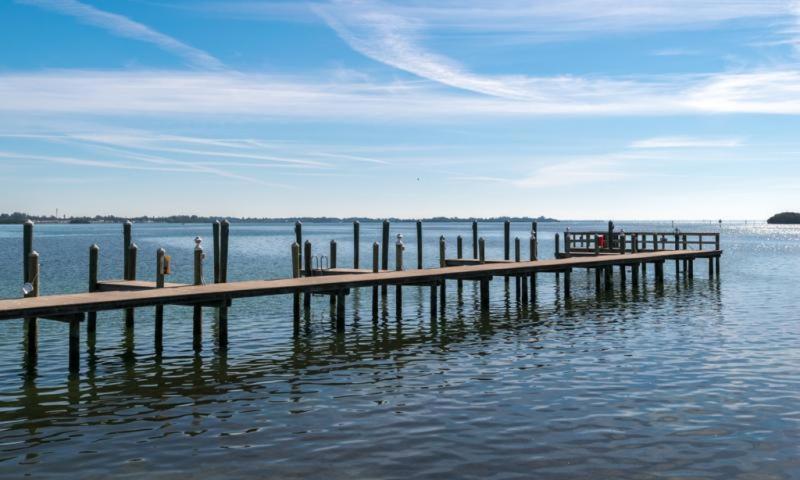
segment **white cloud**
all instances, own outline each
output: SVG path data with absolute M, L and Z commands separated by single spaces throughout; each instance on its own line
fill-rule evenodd
M 224 68 L 223 64 L 211 55 L 140 23 L 134 21 L 124 16 L 104 11 L 75 0 L 17 0 L 18 3 L 32 5 L 74 17 L 83 23 L 101 28 L 115 35 L 149 43 L 183 58 L 190 64 L 200 68 L 217 70 Z
M 87 116 L 130 116 L 143 117 L 186 116 L 276 118 L 335 118 L 341 120 L 432 121 L 457 118 L 477 120 L 497 116 L 595 115 L 672 115 L 710 113 L 800 114 L 800 72 L 787 70 L 758 73 L 677 76 L 620 80 L 597 78 L 564 77 L 539 79 L 539 95 L 532 98 L 512 99 L 455 92 L 416 82 L 366 83 L 328 83 L 313 79 L 216 72 L 135 71 L 64 71 L 0 74 L 0 112 L 13 112 L 17 119 L 46 115 Z
M 657 137 L 640 140 L 631 143 L 630 147 L 636 149 L 659 149 L 682 148 L 733 148 L 743 146 L 743 141 L 739 138 L 712 138 L 684 136 L 671 136 L 667 137 Z

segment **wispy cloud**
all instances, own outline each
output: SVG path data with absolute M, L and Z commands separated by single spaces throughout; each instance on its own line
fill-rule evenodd
M 639 140 L 631 143 L 630 147 L 634 149 L 665 149 L 688 148 L 732 148 L 744 146 L 743 140 L 739 138 L 715 138 L 682 136 L 670 136 L 668 137 L 657 137 Z
M 77 116 L 98 115 L 159 117 L 168 116 L 228 117 L 245 115 L 254 118 L 325 118 L 392 121 L 435 121 L 439 119 L 484 119 L 488 116 L 531 117 L 550 115 L 668 115 L 712 113 L 800 114 L 800 71 L 783 70 L 760 72 L 673 76 L 619 80 L 615 79 L 567 77 L 537 79 L 539 95 L 524 99 L 499 97 L 455 92 L 413 82 L 365 83 L 331 83 L 312 78 L 202 72 L 148 71 L 66 71 L 0 74 L 0 112 L 13 112 L 18 117 L 44 114 Z
M 177 55 L 195 67 L 214 70 L 223 69 L 224 65 L 218 59 L 203 51 L 188 45 L 174 38 L 121 15 L 105 11 L 75 0 L 15 0 L 19 3 L 36 6 L 45 9 L 74 17 L 80 22 L 101 28 L 115 35 L 152 44 L 161 49 Z

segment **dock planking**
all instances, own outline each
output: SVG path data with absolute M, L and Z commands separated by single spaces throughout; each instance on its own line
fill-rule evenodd
M 362 287 L 428 283 L 451 279 L 481 279 L 496 276 L 562 271 L 574 268 L 592 268 L 622 265 L 637 265 L 643 263 L 658 263 L 662 261 L 716 257 L 722 253 L 718 250 L 670 250 L 665 251 L 557 259 L 520 262 L 505 262 L 411 270 L 315 276 L 269 280 L 255 280 L 192 286 L 178 286 L 170 288 L 156 288 L 121 291 L 105 291 L 0 300 L 0 320 L 29 317 L 63 316 L 87 312 L 170 304 L 208 303 L 219 302 L 229 299 L 284 294 L 326 292 Z

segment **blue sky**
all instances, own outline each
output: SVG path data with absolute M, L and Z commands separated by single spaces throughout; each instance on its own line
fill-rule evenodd
M 245 216 L 358 215 L 381 217 L 543 215 L 574 219 L 759 219 L 800 204 L 800 0 L 674 0 L 316 1 L 136 1 L 21 0 L 0 2 L 0 211 L 24 210 L 34 213 L 153 215 L 184 213 Z

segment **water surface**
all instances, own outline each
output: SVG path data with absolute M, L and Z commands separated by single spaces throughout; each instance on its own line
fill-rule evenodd
M 651 268 L 643 286 L 596 296 L 591 272 L 575 271 L 571 299 L 564 299 L 551 274 L 540 276 L 536 307 L 521 308 L 501 277 L 492 283 L 490 312 L 479 312 L 477 285 L 468 281 L 460 298 L 451 282 L 443 315 L 431 322 L 426 288 L 404 288 L 402 319 L 395 316 L 393 288 L 377 322 L 371 320 L 370 289 L 355 290 L 347 299 L 347 331 L 337 336 L 327 297 L 317 297 L 297 336 L 292 332 L 291 297 L 238 300 L 230 311 L 228 352 L 216 348 L 214 311 L 204 314 L 203 352 L 192 352 L 190 307 L 166 307 L 164 355 L 154 356 L 152 308 L 138 309 L 134 331 L 126 331 L 119 312 L 100 312 L 95 348 L 91 352 L 82 331 L 81 374 L 70 380 L 66 372 L 68 325 L 40 320 L 39 358 L 34 372 L 24 366 L 22 321 L 0 321 L 0 475 L 73 478 L 130 477 L 168 478 L 192 472 L 198 477 L 353 478 L 800 478 L 800 339 L 798 287 L 800 264 L 800 228 L 733 224 L 722 227 L 722 278 L 709 281 L 705 261 L 697 262 L 694 281 L 673 278 L 674 268 L 667 266 L 664 289 L 654 286 Z M 88 247 L 95 242 L 101 247 L 101 278 L 121 277 L 121 225 L 37 225 L 35 245 L 42 257 L 42 293 L 78 292 L 86 290 Z M 233 225 L 231 229 L 230 280 L 288 277 L 293 225 Z M 153 278 L 156 248 L 164 246 L 173 259 L 173 282 L 190 282 L 193 236 L 210 237 L 210 225 L 134 225 L 134 238 L 139 247 L 139 278 Z M 0 297 L 18 297 L 21 289 L 21 226 L 1 226 L 0 231 Z M 319 224 L 304 228 L 317 253 L 327 253 L 329 239 L 338 240 L 340 267 L 352 264 L 351 225 Z M 456 234 L 465 236 L 465 250 L 471 253 L 470 226 L 466 224 L 426 224 L 425 262 L 432 267 L 438 260 L 438 235 L 445 235 L 454 254 Z M 540 256 L 552 257 L 554 233 L 568 227 L 602 229 L 604 224 L 582 223 L 540 224 Z M 489 257 L 502 257 L 502 224 L 481 225 Z M 379 239 L 379 224 L 362 224 L 362 266 L 371 266 L 370 243 Z M 415 265 L 414 225 L 392 225 L 407 237 L 406 265 Z M 671 224 L 619 223 L 627 231 L 672 228 Z M 718 225 L 687 224 L 681 229 L 717 231 Z M 515 224 L 513 234 L 527 240 L 528 224 Z

